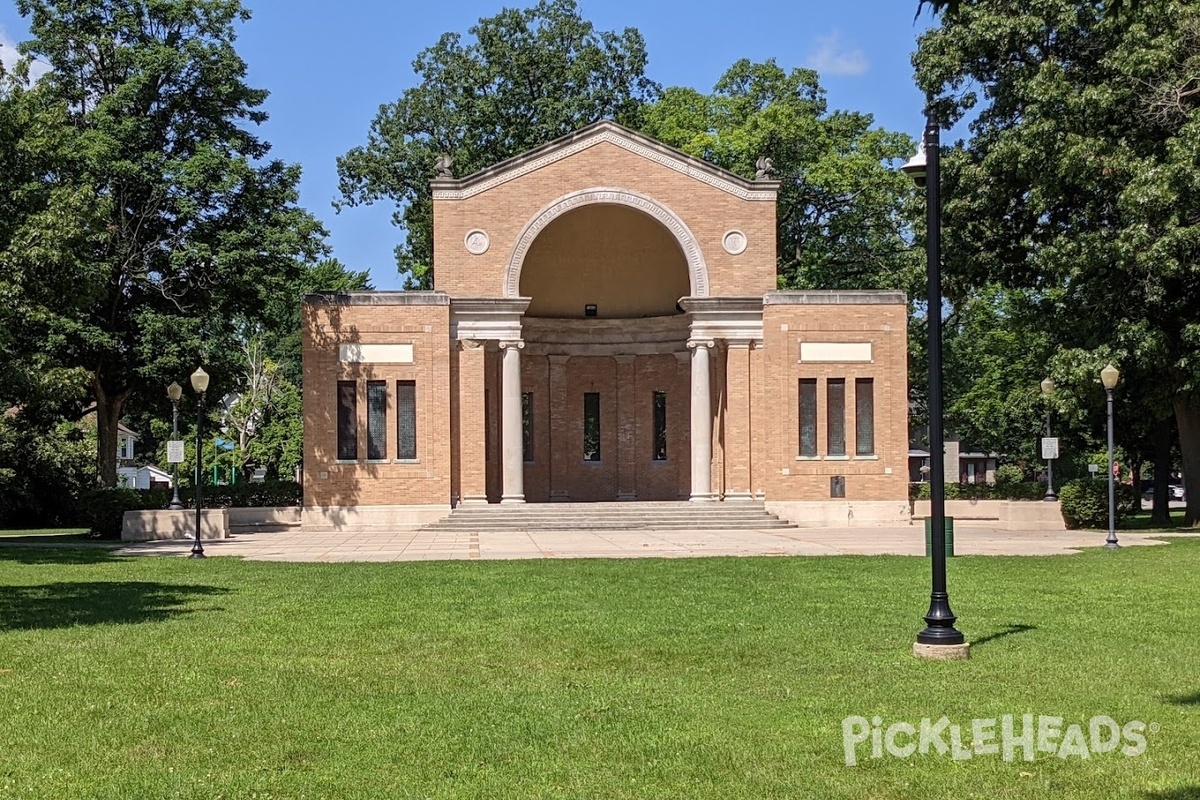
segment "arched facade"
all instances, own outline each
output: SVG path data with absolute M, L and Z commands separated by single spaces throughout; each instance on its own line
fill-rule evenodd
M 792 521 L 879 522 L 907 515 L 906 301 L 892 292 L 776 292 L 775 181 L 743 179 L 610 122 L 602 122 L 465 178 L 434 179 L 434 291 L 310 296 L 305 305 L 305 525 L 337 527 L 364 515 L 398 524 L 436 518 L 459 504 L 612 501 L 760 502 Z

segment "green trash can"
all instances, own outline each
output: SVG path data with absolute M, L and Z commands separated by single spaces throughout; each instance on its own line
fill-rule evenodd
M 945 523 L 945 549 L 947 558 L 955 556 L 954 547 L 954 521 L 952 517 L 946 517 L 944 521 Z M 925 553 L 926 557 L 932 557 L 932 519 L 927 517 L 925 520 Z

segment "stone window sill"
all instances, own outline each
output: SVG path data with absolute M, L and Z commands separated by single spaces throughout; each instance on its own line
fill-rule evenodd
M 411 465 L 415 464 L 419 464 L 422 462 L 418 459 L 397 459 L 392 463 Z
M 334 463 L 338 465 L 356 465 L 360 462 L 356 459 L 352 460 L 341 459 L 337 459 Z

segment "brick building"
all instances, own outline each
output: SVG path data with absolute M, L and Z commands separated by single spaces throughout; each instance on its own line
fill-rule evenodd
M 765 501 L 768 509 L 801 525 L 891 522 L 907 519 L 906 297 L 896 292 L 776 292 L 776 181 L 738 177 L 608 121 L 599 123 L 465 178 L 440 177 L 433 182 L 435 291 L 310 295 L 304 304 L 305 524 L 307 528 L 413 524 L 445 516 L 454 505 L 636 500 Z

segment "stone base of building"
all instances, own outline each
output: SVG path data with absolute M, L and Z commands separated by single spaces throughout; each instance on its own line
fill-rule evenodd
M 196 523 L 196 511 L 189 509 L 175 510 L 148 510 L 123 512 L 121 540 L 132 541 L 180 540 L 194 538 Z M 216 509 L 202 509 L 201 514 L 201 540 L 226 539 L 229 532 L 229 509 Z
M 877 527 L 911 524 L 910 505 L 903 501 L 776 501 L 767 500 L 764 507 L 767 511 L 800 527 Z
M 451 511 L 450 504 L 440 505 L 396 505 L 305 507 L 302 511 L 301 529 L 306 532 L 342 532 L 368 530 L 412 530 L 437 521 L 449 515 Z

